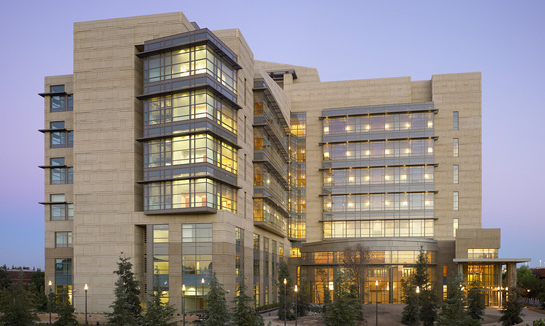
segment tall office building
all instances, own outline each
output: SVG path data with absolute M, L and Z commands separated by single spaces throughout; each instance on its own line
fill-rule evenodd
M 365 301 L 378 296 L 382 302 L 400 303 L 400 281 L 412 273 L 420 250 L 426 251 L 433 279 L 442 287 L 450 271 L 462 271 L 466 278 L 483 280 L 489 305 L 499 302 L 502 264 L 509 264 L 511 273 L 515 260 L 498 260 L 499 229 L 481 229 L 481 73 L 434 75 L 431 80 L 413 81 L 407 77 L 331 82 L 321 82 L 317 69 L 255 60 L 239 29 L 211 31 L 189 21 L 182 13 L 175 13 L 76 23 L 74 27 L 74 70 L 72 75 L 45 77 L 45 105 L 45 187 L 45 238 L 46 282 L 52 280 L 54 293 L 67 293 L 79 312 L 83 306 L 83 285 L 89 284 L 89 311 L 106 312 L 113 299 L 114 273 L 119 256 L 130 258 L 145 294 L 159 283 L 167 289 L 167 301 L 181 308 L 182 284 L 186 285 L 185 304 L 188 313 L 201 310 L 212 272 L 234 297 L 237 284 L 243 281 L 253 291 L 256 306 L 277 302 L 278 263 L 286 259 L 297 282 L 306 282 L 315 303 L 323 301 L 323 289 L 332 283 L 346 247 L 362 243 L 369 251 L 365 279 Z

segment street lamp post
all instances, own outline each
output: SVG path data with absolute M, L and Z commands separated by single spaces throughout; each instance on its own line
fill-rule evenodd
M 183 326 L 185 326 L 185 294 L 186 288 L 184 283 L 182 286 L 182 310 L 183 322 Z
M 420 290 L 419 286 L 416 287 L 417 303 L 417 321 L 416 325 L 418 326 L 419 324 L 419 296 Z
M 379 286 L 378 279 L 375 284 L 376 286 L 376 326 L 378 326 L 378 284 Z
M 295 326 L 297 326 L 298 314 L 297 307 L 298 295 L 297 297 L 298 292 L 298 288 L 296 284 L 294 289 L 296 298 L 295 303 Z
M 51 319 L 52 311 L 52 301 L 51 297 L 52 291 L 52 283 L 51 279 L 48 283 L 49 287 L 49 324 L 52 324 L 52 317 Z
M 89 290 L 88 285 L 89 284 L 85 284 L 84 286 L 85 298 L 85 325 L 88 326 L 88 322 L 87 307 L 87 300 L 88 288 Z
M 204 287 L 205 281 L 204 276 L 201 280 L 202 289 L 202 293 L 203 299 L 202 297 L 203 303 L 202 317 L 204 320 L 204 309 L 205 305 L 203 304 L 205 304 L 204 291 Z
M 284 282 L 283 280 L 285 290 L 284 293 L 284 326 L 286 326 L 287 316 L 286 311 L 286 307 L 287 285 L 287 280 L 288 279 L 284 278 Z

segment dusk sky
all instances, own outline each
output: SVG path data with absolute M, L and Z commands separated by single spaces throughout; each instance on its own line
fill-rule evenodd
M 43 164 L 44 136 L 36 130 L 44 128 L 44 101 L 37 94 L 43 91 L 44 76 L 73 73 L 73 22 L 180 11 L 203 28 L 216 29 L 239 28 L 253 51 L 255 59 L 313 67 L 318 69 L 322 81 L 328 81 L 409 76 L 414 80 L 429 80 L 433 74 L 482 71 L 483 189 L 483 228 L 502 228 L 500 258 L 532 258 L 531 266 L 545 266 L 545 210 L 539 204 L 545 197 L 539 188 L 545 186 L 545 146 L 542 141 L 545 127 L 545 1 L 265 1 L 102 1 L 3 1 L 0 11 L 0 61 L 4 68 L 0 83 L 4 96 L 1 118 L 5 126 L 1 128 L 0 193 L 0 264 L 44 267 L 44 207 L 37 203 L 44 200 L 44 171 L 37 167 Z

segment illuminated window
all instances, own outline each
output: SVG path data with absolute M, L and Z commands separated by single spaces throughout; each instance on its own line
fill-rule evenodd
M 457 230 L 459 226 L 459 220 L 458 218 L 454 218 L 453 221 L 453 236 L 456 237 Z
M 453 141 L 453 155 L 454 157 L 458 157 L 459 155 L 459 140 L 458 138 L 454 138 Z

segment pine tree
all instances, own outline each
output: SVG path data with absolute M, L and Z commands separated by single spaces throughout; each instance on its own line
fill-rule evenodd
M 217 278 L 216 274 L 214 273 L 210 281 L 210 290 L 206 297 L 206 304 L 204 313 L 205 319 L 202 323 L 203 326 L 224 326 L 228 324 L 231 318 L 229 310 L 228 310 L 226 298 L 225 299 L 226 291 L 222 287 Z
M 403 301 L 406 305 L 403 310 L 401 322 L 406 325 L 416 325 L 417 308 L 416 306 L 418 302 L 419 309 L 418 313 L 420 322 L 425 326 L 433 326 L 435 321 L 437 318 L 437 290 L 435 284 L 431 284 L 430 275 L 429 277 L 428 270 L 427 257 L 422 248 L 416 263 L 415 272 L 411 275 L 407 281 L 402 280 Z M 417 299 L 416 288 L 418 287 L 420 291 Z
M 323 319 L 326 326 L 355 326 L 357 323 L 358 314 L 356 308 L 357 298 L 349 293 L 347 286 L 347 281 L 344 273 L 337 271 L 337 276 L 335 279 L 334 297 L 332 302 L 326 305 L 326 308 L 323 314 Z
M 466 309 L 467 299 L 465 293 L 462 289 L 463 287 L 462 280 L 459 276 L 453 275 L 448 285 L 447 298 L 437 322 L 437 326 L 470 326 L 479 325 L 478 321 L 474 320 Z
M 521 318 L 522 314 L 522 310 L 524 307 L 523 303 L 518 301 L 518 295 L 516 295 L 515 291 L 512 291 L 509 296 L 509 300 L 507 302 L 506 306 L 501 309 L 501 313 L 502 315 L 499 321 L 502 322 L 502 325 L 505 326 L 515 325 L 520 323 L 524 320 Z
M 470 286 L 467 297 L 468 297 L 468 311 L 470 315 L 473 319 L 478 321 L 483 319 L 484 312 L 486 307 L 484 303 L 484 297 L 483 293 L 480 288 L 481 288 L 481 283 L 477 281 L 472 281 L 469 286 Z
M 32 299 L 30 295 L 23 285 L 22 278 L 17 281 L 12 283 L 8 287 L 0 291 L 4 293 L 0 297 L 0 325 L 11 326 L 26 326 L 35 325 L 34 322 L 38 320 L 37 314 L 32 310 Z
M 143 320 L 143 326 L 175 326 L 178 324 L 173 321 L 173 316 L 175 312 L 175 308 L 168 304 L 162 304 L 162 298 L 164 297 L 165 289 L 157 284 L 154 287 L 153 292 L 150 296 L 151 300 L 147 301 L 147 309 L 144 315 Z
M 279 305 L 278 316 L 280 320 L 295 320 L 294 306 L 292 302 L 294 301 L 292 297 L 293 282 L 289 273 L 287 262 L 283 261 L 279 265 L 278 279 L 279 299 Z M 286 301 L 286 309 L 284 309 L 285 299 Z M 285 286 L 284 279 L 286 279 L 287 283 Z M 284 316 L 284 310 L 286 310 L 286 316 Z
M 307 283 L 304 279 L 305 278 L 301 278 L 301 284 L 298 290 L 297 301 L 297 314 L 299 317 L 306 316 L 310 310 L 310 292 Z
M 331 303 L 331 296 L 330 291 L 328 287 L 326 282 L 323 282 L 324 303 L 324 304 L 322 308 L 322 318 L 325 319 L 326 317 L 327 310 Z
M 9 286 L 11 281 L 9 276 L 7 272 L 7 266 L 5 265 L 1 266 L 0 267 L 0 292 L 3 290 L 7 289 Z
M 78 322 L 74 313 L 74 308 L 69 302 L 68 296 L 64 294 L 64 297 L 60 299 L 61 304 L 57 305 L 57 310 L 59 318 L 57 320 L 53 325 L 62 326 L 77 326 Z
M 233 325 L 238 326 L 264 326 L 263 317 L 256 312 L 254 308 L 254 302 L 253 298 L 248 296 L 245 292 L 247 289 L 243 280 L 239 286 L 239 295 L 234 298 L 235 307 L 232 316 Z
M 142 316 L 141 318 L 142 309 L 139 296 L 140 292 L 138 285 L 138 281 L 135 280 L 132 270 L 132 263 L 129 262 L 130 258 L 125 258 L 119 257 L 118 270 L 113 272 L 118 275 L 118 279 L 115 283 L 115 299 L 110 308 L 112 308 L 113 312 L 108 314 L 109 321 L 107 322 L 112 326 L 136 326 L 141 325 Z

